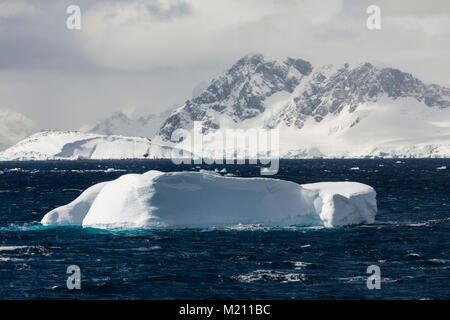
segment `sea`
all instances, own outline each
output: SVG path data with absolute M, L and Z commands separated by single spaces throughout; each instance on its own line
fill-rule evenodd
M 332 160 L 313 159 L 309 160 L 281 160 L 279 173 L 273 177 L 303 184 L 328 181 L 357 181 L 374 187 L 377 193 L 378 213 L 374 224 L 330 228 L 293 226 L 285 227 L 269 227 L 262 225 L 239 225 L 216 228 L 149 230 L 105 230 L 76 227 L 43 227 L 39 222 L 48 211 L 72 201 L 84 190 L 95 183 L 112 180 L 126 173 L 142 173 L 149 170 L 176 171 L 223 170 L 239 177 L 258 177 L 261 169 L 256 165 L 175 165 L 169 160 L 76 161 L 0 162 L 0 299 L 450 299 L 450 159 L 384 159 Z M 73 265 L 79 268 L 80 287 L 69 288 Z

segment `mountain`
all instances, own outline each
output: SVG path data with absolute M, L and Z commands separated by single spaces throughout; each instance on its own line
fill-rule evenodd
M 169 109 L 160 114 L 150 114 L 136 119 L 132 119 L 122 112 L 116 112 L 109 117 L 92 125 L 87 125 L 80 128 L 80 131 L 84 132 L 108 135 L 122 135 L 129 136 L 152 137 L 159 131 L 162 125 L 167 118 L 173 111 L 173 109 Z
M 8 147 L 27 137 L 27 136 L 38 131 L 38 126 L 31 120 L 22 114 L 16 112 L 9 109 L 0 109 L 0 150 L 6 149 Z
M 272 59 L 266 59 L 261 55 L 249 55 L 239 60 L 223 75 L 213 80 L 211 84 L 197 97 L 188 101 L 171 115 L 164 124 L 159 133 L 163 139 L 169 141 L 173 131 L 180 128 L 191 128 L 193 121 L 201 121 L 204 129 L 203 133 L 211 129 L 220 129 L 220 121 L 224 119 L 237 123 L 260 116 L 268 109 L 264 103 L 266 99 L 278 92 L 293 93 L 294 89 L 298 86 L 303 78 L 311 73 L 312 67 L 310 63 L 301 59 L 294 59 L 288 58 L 283 61 Z
M 439 85 L 425 83 L 409 73 L 388 67 L 378 67 L 370 63 L 314 66 L 306 60 L 293 58 L 277 59 L 258 54 L 250 54 L 240 59 L 228 70 L 216 78 L 200 93 L 175 110 L 168 110 L 164 115 L 151 115 L 134 120 L 119 112 L 107 119 L 84 129 L 87 133 L 46 133 L 35 135 L 0 154 L 3 159 L 48 158 L 114 158 L 171 157 L 167 151 L 175 146 L 191 151 L 187 141 L 179 145 L 170 138 L 177 129 L 193 130 L 194 121 L 199 122 L 203 140 L 203 158 L 215 158 L 223 156 L 222 132 L 226 129 L 278 129 L 281 158 L 310 158 L 417 157 L 450 157 L 450 89 Z M 152 139 L 112 136 L 108 135 L 140 136 Z M 47 145 L 53 145 L 51 151 L 47 151 Z M 111 150 L 111 146 L 124 150 Z
M 114 135 L 103 135 L 88 133 L 84 133 L 73 131 L 62 132 L 58 131 L 44 131 L 33 135 L 23 140 L 12 147 L 0 153 L 0 160 L 50 160 L 57 159 L 64 160 L 87 159 L 133 159 L 170 158 L 172 149 L 166 146 L 162 146 L 152 143 L 148 138 L 129 137 Z
M 240 59 L 226 72 L 212 81 L 210 85 L 198 96 L 188 101 L 173 113 L 164 123 L 155 140 L 170 143 L 171 134 L 178 128 L 192 129 L 194 121 L 200 121 L 202 133 L 214 141 L 213 137 L 218 130 L 230 128 L 239 129 L 280 129 L 280 151 L 282 157 L 353 157 L 376 156 L 450 156 L 448 152 L 450 144 L 450 89 L 434 84 L 426 84 L 412 75 L 393 68 L 379 68 L 368 62 L 351 66 L 347 63 L 340 66 L 327 65 L 315 67 L 305 60 L 292 58 L 280 59 L 266 57 L 260 54 L 251 54 Z

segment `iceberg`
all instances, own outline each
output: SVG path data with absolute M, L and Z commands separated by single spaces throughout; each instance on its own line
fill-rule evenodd
M 253 225 L 257 224 L 271 226 L 318 226 L 331 227 L 358 224 L 369 224 L 374 222 L 377 211 L 376 192 L 371 186 L 355 182 L 326 182 L 301 185 L 293 182 L 278 179 L 226 177 L 214 172 L 162 172 L 153 170 L 142 174 L 126 174 L 112 181 L 97 184 L 87 189 L 76 199 L 67 205 L 52 210 L 43 217 L 41 223 L 45 225 L 70 225 L 108 229 L 214 227 L 218 226 Z
M 45 215 L 41 221 L 42 225 L 82 225 L 83 220 L 91 207 L 92 204 L 100 192 L 108 182 L 103 182 L 94 185 L 85 190 L 82 194 L 69 204 L 59 207 L 51 211 Z

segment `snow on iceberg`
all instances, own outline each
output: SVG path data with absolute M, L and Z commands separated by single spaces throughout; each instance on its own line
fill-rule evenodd
M 55 209 L 45 215 L 41 222 L 45 225 L 80 225 L 84 227 L 107 228 L 171 228 L 194 227 L 229 226 L 240 224 L 259 224 L 271 226 L 288 226 L 292 225 L 333 227 L 354 224 L 373 223 L 377 212 L 376 193 L 370 186 L 354 182 L 335 182 L 300 185 L 296 183 L 277 179 L 224 177 L 217 173 L 199 172 L 176 172 L 166 173 L 158 171 L 150 171 L 143 174 L 126 174 L 113 181 L 94 185 L 82 193 L 79 197 L 69 204 Z
M 47 225 L 82 225 L 83 220 L 91 207 L 92 204 L 100 192 L 109 182 L 103 182 L 94 185 L 85 190 L 82 194 L 69 204 L 59 207 L 51 211 L 45 215 L 41 221 L 42 224 Z

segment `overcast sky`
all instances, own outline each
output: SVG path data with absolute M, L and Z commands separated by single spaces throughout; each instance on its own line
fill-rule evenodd
M 76 129 L 87 123 L 92 123 L 117 111 L 124 111 L 135 116 L 161 112 L 166 108 L 181 104 L 200 88 L 235 62 L 240 57 L 250 52 L 258 52 L 271 56 L 304 58 L 315 65 L 330 63 L 369 61 L 381 66 L 392 66 L 411 73 L 424 81 L 450 86 L 450 0 L 413 1 L 293 0 L 60 0 L 0 0 L 0 108 L 6 107 L 22 113 L 37 122 L 42 129 Z M 376 3 L 381 9 L 381 30 L 368 30 L 366 26 L 366 7 Z M 67 8 L 71 3 L 81 7 L 81 30 L 70 30 L 66 28 Z

